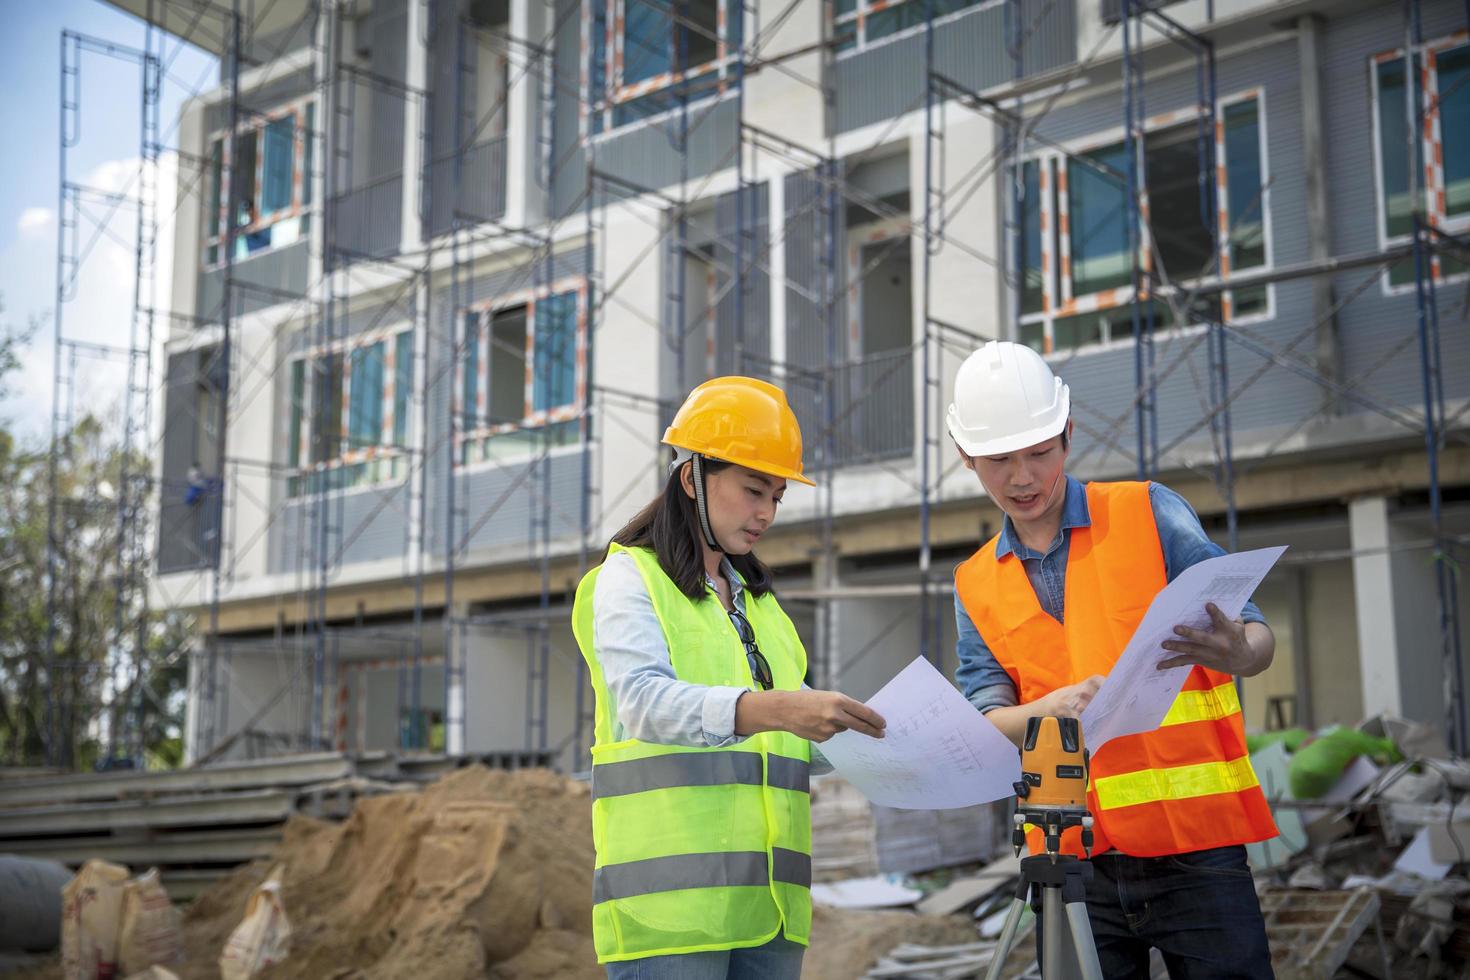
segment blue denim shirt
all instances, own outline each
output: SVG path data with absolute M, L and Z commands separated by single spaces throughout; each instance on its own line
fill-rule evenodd
M 593 629 L 596 652 L 612 702 L 614 739 L 631 738 L 664 744 L 719 748 L 737 744 L 746 738 L 734 732 L 736 705 L 740 696 L 752 688 L 701 685 L 680 680 L 674 671 L 664 633 L 637 565 L 627 553 L 615 553 L 604 563 L 595 586 L 593 598 Z M 727 558 L 721 563 L 721 573 L 729 584 L 734 607 L 745 613 L 745 585 Z M 832 768 L 812 745 L 812 774 L 820 774 Z M 707 578 L 708 601 L 719 602 L 713 579 Z
M 1091 525 L 1085 489 L 1080 482 L 1068 476 L 1061 525 L 1057 535 L 1045 553 L 1030 549 L 1019 540 L 1009 517 L 1005 517 L 996 548 L 997 559 L 1013 553 L 1020 559 L 1043 610 L 1059 622 L 1064 622 L 1065 584 L 1071 529 Z M 956 594 L 955 607 L 958 664 L 956 679 L 966 698 L 982 712 L 1019 703 L 1015 684 L 992 653 Z M 1176 492 L 1156 482 L 1150 485 L 1150 500 L 1164 556 L 1166 577 L 1171 582 L 1185 569 L 1206 559 L 1225 554 L 1225 550 L 1209 539 L 1191 505 Z M 1247 622 L 1266 622 L 1257 605 L 1247 601 L 1240 617 Z

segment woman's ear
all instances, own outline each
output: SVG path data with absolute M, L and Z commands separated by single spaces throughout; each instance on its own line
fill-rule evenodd
M 692 460 L 683 463 L 679 469 L 679 474 L 680 484 L 685 493 L 690 499 L 694 499 L 696 495 L 693 480 L 693 465 Z

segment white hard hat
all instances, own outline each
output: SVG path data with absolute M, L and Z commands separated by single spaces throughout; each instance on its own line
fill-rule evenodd
M 1007 454 L 1046 441 L 1065 430 L 1070 410 L 1069 390 L 1037 352 L 1022 344 L 992 340 L 968 356 L 955 375 L 954 398 L 946 414 L 949 432 L 961 450 L 970 456 L 991 456 Z

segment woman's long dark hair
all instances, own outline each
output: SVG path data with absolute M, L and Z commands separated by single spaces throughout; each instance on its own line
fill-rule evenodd
M 707 596 L 703 550 L 703 536 L 699 526 L 695 502 L 683 489 L 680 479 L 682 465 L 675 468 L 660 493 L 613 536 L 612 541 L 624 547 L 652 548 L 662 568 L 683 594 L 698 602 Z M 772 591 L 773 583 L 770 569 L 751 552 L 744 555 L 728 555 L 731 564 L 744 580 L 745 586 L 757 599 Z M 705 457 L 702 469 L 706 475 L 718 472 L 733 464 Z

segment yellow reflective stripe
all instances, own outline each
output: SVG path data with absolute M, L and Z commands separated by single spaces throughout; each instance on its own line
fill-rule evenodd
M 1100 808 L 1106 810 L 1154 802 L 1180 800 L 1217 794 L 1237 792 L 1257 786 L 1258 781 L 1247 756 L 1226 762 L 1215 762 L 1165 769 L 1147 770 L 1095 778 L 1094 787 Z
M 1213 689 L 1181 691 L 1163 721 L 1162 726 L 1178 725 L 1193 722 L 1219 720 L 1240 712 L 1241 708 L 1236 687 L 1233 681 L 1226 681 Z

